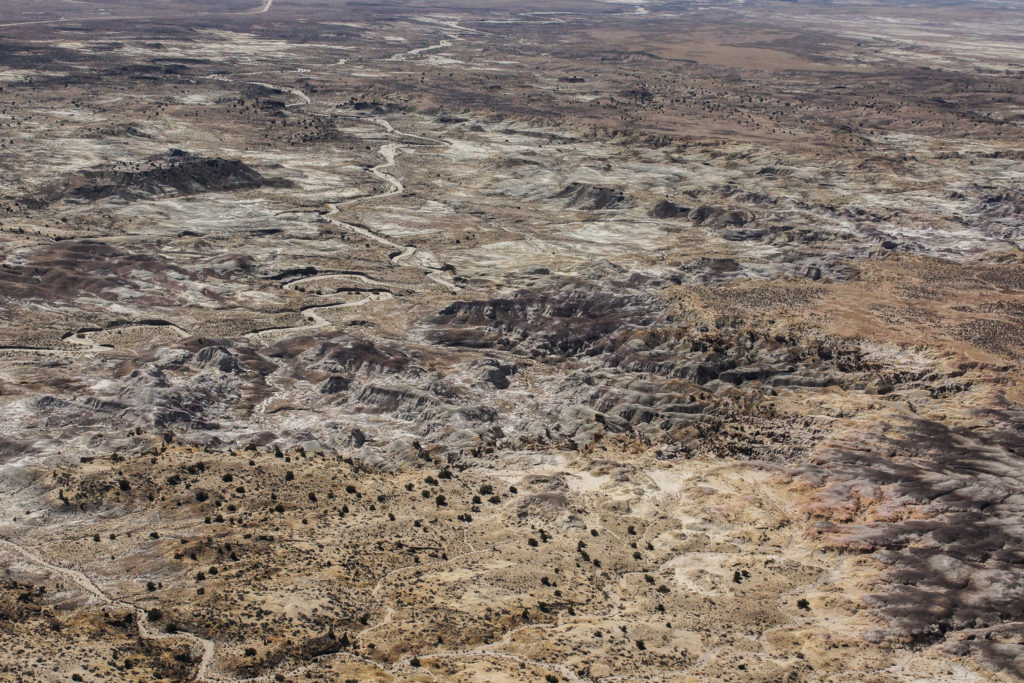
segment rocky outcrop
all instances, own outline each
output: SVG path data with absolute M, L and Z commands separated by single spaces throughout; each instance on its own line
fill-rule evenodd
M 814 483 L 818 490 L 808 506 L 808 513 L 817 521 L 817 533 L 834 547 L 870 554 L 890 567 L 884 584 L 867 599 L 888 620 L 888 626 L 868 634 L 872 640 L 891 639 L 924 643 L 938 641 L 949 631 L 966 630 L 975 636 L 950 645 L 1020 673 L 1024 649 L 1020 646 L 1024 616 L 1024 538 L 1019 521 L 1022 513 L 1019 501 L 1024 452 L 1024 414 L 1017 412 L 988 413 L 982 416 L 991 426 L 954 428 L 926 418 L 905 419 L 877 433 L 832 438 L 812 462 L 801 468 L 801 481 Z M 914 508 L 913 517 L 902 517 L 897 510 Z
M 519 349 L 538 356 L 563 356 L 577 354 L 624 325 L 642 325 L 646 323 L 646 302 L 641 296 L 623 296 L 602 292 L 574 289 L 542 291 L 522 290 L 511 298 L 485 301 L 461 301 L 453 303 L 438 313 L 433 319 L 434 327 L 428 335 L 433 341 L 447 345 L 480 348 Z
M 992 192 L 980 196 L 972 211 L 974 225 L 987 233 L 992 234 L 1020 249 L 1024 248 L 1024 192 L 1018 189 L 1006 189 L 1000 192 Z
M 620 208 L 633 204 L 622 191 L 616 189 L 597 186 L 585 183 L 573 182 L 568 185 L 553 197 L 560 199 L 565 199 L 565 207 L 588 210 L 600 210 Z
M 363 338 L 351 335 L 340 335 L 327 340 L 301 336 L 288 338 L 274 345 L 268 353 L 272 357 L 286 362 L 292 359 L 299 361 L 299 366 L 305 369 L 334 374 L 346 374 L 354 372 L 379 373 L 399 372 L 408 365 L 409 359 L 403 352 L 393 346 L 385 347 Z
M 90 295 L 109 301 L 125 296 L 128 291 L 136 301 L 166 299 L 182 288 L 177 281 L 181 272 L 159 256 L 132 252 L 94 240 L 57 241 L 40 248 L 16 265 L 6 265 L 0 269 L 0 297 L 12 301 L 31 299 L 46 301 L 70 301 L 82 295 Z
M 754 214 L 748 210 L 736 209 L 725 209 L 717 207 L 704 205 L 689 212 L 689 216 L 695 225 L 707 226 L 716 228 L 735 227 L 741 227 L 754 219 Z
M 678 205 L 668 200 L 662 200 L 656 204 L 650 209 L 649 214 L 651 217 L 661 219 L 669 219 L 687 215 L 690 211 L 690 208 Z
M 517 369 L 515 364 L 502 362 L 496 359 L 488 358 L 474 364 L 474 374 L 476 378 L 487 386 L 498 390 L 507 389 L 510 385 L 509 377 L 515 373 Z
M 34 205 L 43 205 L 62 200 L 81 201 L 93 201 L 110 197 L 131 201 L 169 195 L 193 195 L 208 192 L 254 189 L 266 186 L 286 186 L 287 182 L 266 178 L 242 161 L 208 157 L 176 149 L 165 155 L 138 161 L 107 164 L 81 170 L 41 189 L 30 199 Z

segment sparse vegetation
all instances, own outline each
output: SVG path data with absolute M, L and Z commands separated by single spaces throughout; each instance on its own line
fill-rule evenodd
M 249 680 L 670 680 L 930 679 L 1024 677 L 1020 508 L 1022 296 L 1024 113 L 1016 8 L 997 0 L 980 7 L 756 3 L 550 3 L 526 8 L 462 2 L 441 6 L 230 1 L 209 11 L 171 0 L 147 8 L 40 0 L 5 16 L 0 64 L 0 290 L 3 294 L 0 493 L 6 505 L 0 577 L 0 679 L 25 680 Z

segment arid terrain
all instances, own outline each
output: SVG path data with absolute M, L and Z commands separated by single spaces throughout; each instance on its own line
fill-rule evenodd
M 166 0 L 0 0 L 0 681 L 870 681 L 1015 681 L 1024 679 L 1024 15 L 1015 2 L 905 2 L 580 0 L 359 2 L 308 0 Z

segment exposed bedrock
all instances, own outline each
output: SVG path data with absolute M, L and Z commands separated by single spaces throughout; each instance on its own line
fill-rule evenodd
M 668 200 L 662 200 L 656 204 L 650 209 L 649 214 L 652 218 L 667 219 L 685 216 L 690 212 L 689 208 L 678 205 Z
M 1002 667 L 1022 673 L 1017 626 L 1024 617 L 1024 533 L 1024 506 L 1017 491 L 1024 485 L 1024 415 L 983 410 L 971 416 L 981 427 L 960 428 L 918 417 L 888 426 L 862 425 L 841 439 L 832 435 L 837 416 L 798 417 L 781 408 L 796 397 L 848 395 L 852 406 L 866 398 L 887 403 L 906 395 L 956 411 L 958 396 L 972 389 L 971 364 L 944 370 L 898 368 L 847 340 L 772 334 L 747 327 L 714 329 L 666 324 L 651 301 L 624 296 L 611 306 L 606 294 L 576 292 L 521 292 L 511 299 L 452 304 L 433 319 L 432 337 L 440 343 L 480 348 L 493 347 L 543 359 L 551 350 L 582 364 L 557 384 L 563 410 L 547 418 L 552 436 L 583 450 L 607 435 L 618 434 L 659 445 L 659 457 L 727 456 L 784 465 L 800 483 L 811 485 L 807 515 L 820 521 L 808 531 L 833 546 L 868 553 L 891 568 L 868 601 L 888 625 L 870 636 L 927 642 L 951 631 L 965 632 L 964 646 Z
M 164 155 L 150 157 L 137 161 L 127 161 L 101 165 L 78 171 L 40 189 L 34 196 L 26 199 L 31 204 L 40 206 L 61 200 L 90 201 L 111 197 L 132 201 L 166 195 L 191 195 L 209 192 L 253 189 L 266 186 L 290 186 L 289 182 L 278 179 L 268 179 L 242 161 L 207 157 L 177 149 L 173 149 Z
M 599 210 L 631 207 L 634 203 L 620 190 L 583 183 L 573 182 L 568 185 L 553 197 L 560 199 L 564 199 L 566 208 L 572 208 L 590 210 Z
M 580 289 L 537 291 L 523 289 L 510 298 L 485 301 L 457 301 L 444 308 L 431 321 L 434 325 L 428 336 L 433 341 L 440 344 L 472 348 L 521 349 L 535 356 L 570 356 L 585 350 L 622 326 L 643 325 L 651 321 L 647 309 L 651 303 L 637 295 L 624 296 Z
M 868 433 L 829 440 L 812 462 L 801 467 L 801 479 L 817 486 L 806 511 L 817 522 L 813 531 L 835 547 L 870 554 L 890 567 L 885 579 L 867 599 L 889 623 L 868 637 L 930 643 L 956 630 L 966 637 L 947 646 L 961 654 L 971 651 L 998 667 L 1024 676 L 1024 501 L 1020 492 L 1024 486 L 1024 414 L 1013 411 L 982 411 L 972 416 L 979 427 L 956 427 L 924 418 L 909 418 Z

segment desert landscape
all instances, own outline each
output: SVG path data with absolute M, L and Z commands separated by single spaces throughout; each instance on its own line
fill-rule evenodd
M 651 0 L 324 2 L 320 0 L 0 1 L 0 681 L 870 681 L 1020 681 L 1024 676 L 1024 16 L 1012 0 L 886 2 Z

